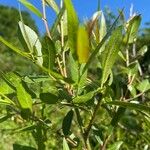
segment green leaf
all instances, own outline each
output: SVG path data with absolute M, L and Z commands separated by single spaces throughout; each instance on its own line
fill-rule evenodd
M 120 150 L 120 148 L 123 143 L 123 141 L 118 141 L 112 144 L 112 145 L 108 147 L 108 150 Z
M 24 52 L 22 51 L 24 50 L 21 50 L 18 48 L 14 46 L 9 42 L 5 40 L 5 39 L 0 36 L 0 42 L 1 42 L 9 48 L 18 54 L 29 59 L 31 59 L 29 54 L 28 54 Z
M 110 28 L 107 33 L 102 40 L 97 46 L 93 52 L 90 56 L 88 60 L 88 61 L 83 69 L 82 75 L 83 73 L 84 75 L 84 73 L 90 65 L 92 63 L 93 59 L 95 59 L 96 56 L 100 50 L 107 40 L 114 29 L 114 28 L 120 17 L 121 13 L 119 15 L 114 22 Z
M 102 40 L 106 34 L 107 32 L 107 30 L 105 18 L 103 12 L 101 12 L 100 26 L 100 31 L 99 29 L 100 35 L 99 33 L 100 37 L 100 41 L 102 41 Z
M 46 2 L 49 6 L 53 8 L 53 9 L 58 15 L 59 11 L 59 8 L 55 1 L 56 0 L 46 0 Z
M 120 106 L 125 108 L 132 109 L 143 112 L 149 113 L 150 115 L 150 107 L 140 104 L 126 102 L 118 101 L 114 101 L 110 102 L 107 102 L 107 104 L 112 105 Z
M 22 84 L 22 81 L 20 76 L 12 72 L 5 75 L 6 80 L 8 80 L 8 84 L 10 81 L 10 85 L 11 83 L 13 87 L 14 86 L 16 90 L 18 102 L 20 106 L 21 110 L 22 108 L 22 113 L 28 114 L 27 115 L 31 113 L 32 109 L 32 101 L 31 97 L 24 88 Z
M 77 38 L 78 24 L 78 18 L 75 11 L 72 3 L 71 0 L 64 0 L 65 5 L 67 10 L 67 19 L 68 23 L 67 21 L 68 25 L 67 23 L 68 29 L 68 43 L 72 53 L 75 53 L 76 49 Z
M 26 0 L 19 0 L 20 4 L 21 3 L 32 12 L 38 16 L 38 17 L 42 18 L 43 15 L 42 14 L 36 7 Z
M 43 66 L 51 70 L 53 70 L 55 62 L 56 55 L 55 46 L 53 42 L 49 37 L 45 37 L 43 44 L 42 43 L 43 49 L 42 48 L 43 56 Z
M 23 87 L 21 83 L 18 83 L 16 86 L 17 98 L 20 106 L 23 111 L 30 111 L 29 114 L 32 110 L 32 101 L 31 97 L 26 91 Z
M 1 123 L 12 117 L 12 114 L 8 114 L 4 116 L 1 116 L 0 119 L 0 123 Z
M 26 76 L 22 79 L 27 83 L 37 83 L 47 81 L 54 81 L 48 76 Z
M 22 128 L 16 130 L 16 132 L 22 132 L 33 131 L 36 127 L 36 125 L 28 125 L 30 126 L 26 126 Z
M 144 56 L 144 54 L 148 51 L 148 47 L 145 45 L 138 51 L 137 55 L 140 56 Z
M 5 95 L 1 95 L 0 93 L 0 104 L 3 105 L 1 104 L 5 105 L 9 105 L 12 106 L 12 104 L 15 105 L 13 102 L 14 101 L 12 101 L 7 97 L 6 96 L 3 98 L 1 98 L 1 97 Z
M 35 148 L 28 146 L 21 145 L 17 144 L 13 144 L 13 150 L 37 150 Z
M 133 97 L 137 97 L 135 96 L 137 95 L 135 87 L 132 85 L 128 85 L 128 88 L 130 92 Z
M 63 138 L 63 150 L 70 150 L 70 149 L 67 142 L 65 138 Z
M 57 103 L 59 99 L 57 98 L 59 97 L 51 93 L 41 93 L 40 96 L 41 101 L 47 104 L 56 104 Z
M 85 103 L 93 98 L 93 97 L 95 93 L 95 91 L 93 91 L 88 93 L 87 93 L 83 95 L 75 97 L 73 100 L 74 103 Z
M 139 91 L 143 93 L 149 90 L 150 90 L 150 83 L 148 79 L 146 79 L 144 80 L 137 85 L 136 87 Z
M 70 130 L 72 121 L 73 119 L 73 114 L 74 114 L 73 110 L 70 110 L 66 115 L 63 120 L 62 127 L 63 132 L 65 136 L 69 135 Z
M 79 26 L 78 30 L 77 41 L 77 50 L 78 60 L 80 64 L 85 63 L 88 61 L 89 55 L 89 47 L 90 49 L 89 44 L 89 37 L 85 27 L 83 26 Z
M 141 16 L 139 15 L 135 15 L 137 16 L 134 16 L 128 21 L 126 26 L 127 30 L 127 32 L 126 33 L 123 41 L 126 43 L 133 43 L 135 40 L 137 36 L 138 31 L 141 21 Z
M 42 53 L 42 48 L 39 38 L 35 32 L 36 31 L 34 31 L 29 27 L 22 22 L 20 20 L 18 24 L 19 24 L 20 39 L 22 43 L 22 45 L 26 48 L 28 48 L 28 51 L 33 54 L 34 58 L 34 60 L 38 65 L 42 66 L 43 62 Z M 26 45 L 23 44 L 27 43 L 26 44 Z
M 54 23 L 51 28 L 50 31 L 51 35 L 54 36 L 56 30 L 58 25 L 60 22 L 65 11 L 65 7 L 63 6 L 60 11 L 58 15 L 57 16 L 57 17 L 54 22 Z
M 78 62 L 73 58 L 75 57 L 73 57 L 71 52 L 69 52 L 68 66 L 68 72 L 72 80 L 76 83 L 78 82 L 79 74 L 78 66 Z
M 9 86 L 3 79 L 0 79 L 0 93 L 5 94 L 10 94 L 14 93 L 14 89 Z
M 115 30 L 112 34 L 109 40 L 109 42 L 108 42 L 104 51 L 102 54 L 102 75 L 101 88 L 106 81 L 107 81 L 108 77 L 111 72 L 111 69 L 113 65 L 114 64 L 119 52 L 122 41 L 122 28 L 121 26 L 116 29 Z

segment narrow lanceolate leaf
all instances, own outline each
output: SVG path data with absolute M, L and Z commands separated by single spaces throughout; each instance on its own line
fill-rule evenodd
M 24 51 L 16 47 L 9 42 L 5 40 L 5 39 L 0 36 L 0 42 L 1 42 L 13 51 L 20 55 L 29 59 L 31 59 L 29 54 L 28 54 L 24 52 L 22 52 Z
M 29 27 L 23 23 L 24 22 L 19 21 L 19 30 L 20 40 L 25 49 L 28 49 L 29 52 L 33 54 L 35 58 L 34 58 L 36 63 L 41 66 L 42 66 L 43 62 L 42 53 L 42 49 L 41 51 L 42 47 L 41 44 L 39 40 L 39 38 L 35 32 L 36 31 L 34 31 Z
M 87 93 L 83 95 L 75 97 L 73 100 L 74 103 L 85 103 L 93 98 L 93 97 L 95 93 L 95 91 L 93 91 L 88 93 Z
M 58 15 L 59 11 L 59 8 L 56 2 L 54 1 L 56 0 L 46 0 L 46 2 L 49 6 L 53 8 L 53 9 Z
M 72 53 L 75 53 L 76 49 L 77 36 L 78 26 L 78 18 L 72 3 L 71 0 L 64 0 L 65 6 L 66 6 L 67 14 L 67 19 L 68 23 L 67 21 L 68 31 L 68 41 L 70 49 Z
M 85 63 L 88 61 L 89 55 L 89 39 L 88 34 L 84 26 L 80 26 L 78 29 L 77 42 L 77 50 L 78 60 L 80 64 Z
M 103 85 L 107 80 L 108 77 L 111 72 L 111 69 L 113 65 L 114 64 L 119 52 L 122 41 L 122 28 L 121 26 L 117 28 L 112 34 L 109 40 L 103 53 L 102 54 L 102 77 L 101 86 L 103 86 Z
M 68 65 L 69 67 L 68 72 L 70 76 L 70 77 L 76 84 L 78 82 L 79 74 L 78 66 L 78 62 L 76 60 L 75 62 L 74 56 L 73 58 L 71 51 L 69 54 Z
M 20 2 L 27 8 L 39 17 L 42 18 L 42 14 L 36 7 L 26 0 L 19 0 L 19 2 Z
M 105 18 L 103 13 L 101 13 L 100 25 L 99 36 L 99 40 L 101 41 L 104 37 L 105 36 L 107 31 Z
M 64 118 L 63 120 L 62 129 L 65 136 L 69 135 L 70 130 L 73 117 L 74 112 L 72 111 L 74 110 L 70 110 Z
M 42 52 L 43 50 L 43 66 L 51 70 L 53 70 L 54 65 L 55 63 L 55 59 L 56 55 L 55 46 L 53 42 L 49 37 L 45 37 L 44 41 L 42 45 L 43 49 Z
M 150 114 L 150 107 L 140 104 L 126 102 L 118 101 L 111 101 L 113 102 L 109 102 L 106 104 L 120 106 L 126 108 L 136 110 L 141 112 L 145 112 L 149 114 Z
M 126 34 L 123 41 L 126 43 L 133 43 L 135 40 L 137 36 L 138 31 L 141 21 L 141 16 L 139 15 L 135 15 L 137 16 L 132 17 L 128 22 L 126 26 L 128 27 L 126 27 L 127 29 Z
M 61 22 L 62 16 L 63 16 L 65 11 L 65 7 L 63 6 L 59 12 L 59 14 L 58 14 L 56 19 L 55 19 L 54 23 L 51 28 L 50 32 L 53 37 L 56 32 L 57 27 L 60 22 Z
M 16 88 L 18 101 L 20 105 L 23 110 L 28 110 L 32 111 L 32 100 L 30 95 L 26 92 L 21 83 L 17 85 Z

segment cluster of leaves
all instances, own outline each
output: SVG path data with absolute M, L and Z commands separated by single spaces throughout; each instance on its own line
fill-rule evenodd
M 68 150 L 73 148 L 89 150 L 92 149 L 112 150 L 125 149 L 148 149 L 150 141 L 149 136 L 150 119 L 149 92 L 150 88 L 149 77 L 143 77 L 141 73 L 141 68 L 138 59 L 142 57 L 146 51 L 146 45 L 139 50 L 136 49 L 136 43 L 137 35 L 141 19 L 141 15 L 134 15 L 130 17 L 128 21 L 123 20 L 123 24 L 117 25 L 124 11 L 122 11 L 108 30 L 105 19 L 102 11 L 98 10 L 88 22 L 80 24 L 78 17 L 72 4 L 71 0 L 64 0 L 64 3 L 61 3 L 61 8 L 52 0 L 42 0 L 43 14 L 34 6 L 26 0 L 20 0 L 20 2 L 44 21 L 47 32 L 47 35 L 42 42 L 37 34 L 28 26 L 24 22 L 22 17 L 18 24 L 19 39 L 24 49 L 19 49 L 0 36 L 0 41 L 13 51 L 31 61 L 39 68 L 43 74 L 34 76 L 22 76 L 18 73 L 14 72 L 5 73 L 1 73 L 0 88 L 0 103 L 6 106 L 7 113 L 0 120 L 5 121 L 13 117 L 19 117 L 22 127 L 14 131 L 17 132 L 30 132 L 37 143 L 35 148 L 14 144 L 13 149 L 37 149 L 41 150 L 48 149 L 58 149 L 62 146 L 64 150 Z M 45 13 L 45 8 L 46 4 L 56 11 L 57 17 L 49 32 L 48 25 Z M 50 146 L 48 143 L 52 141 Z

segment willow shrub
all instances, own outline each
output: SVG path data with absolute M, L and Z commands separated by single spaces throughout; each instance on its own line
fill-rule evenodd
M 136 43 L 137 35 L 141 20 L 141 16 L 136 14 L 132 16 L 126 21 L 123 16 L 123 9 L 112 25 L 108 30 L 106 24 L 104 15 L 102 11 L 97 11 L 90 20 L 83 23 L 80 23 L 75 10 L 72 4 L 71 0 L 64 0 L 59 9 L 54 0 L 42 0 L 43 14 L 34 6 L 26 0 L 19 0 L 22 4 L 44 21 L 47 35 L 42 40 L 30 27 L 24 24 L 22 16 L 18 24 L 18 37 L 24 49 L 19 49 L 0 36 L 0 42 L 4 44 L 21 57 L 24 57 L 39 67 L 41 74 L 27 76 L 23 76 L 18 73 L 14 72 L 5 73 L 1 72 L 0 87 L 0 104 L 6 106 L 6 112 L 0 120 L 1 122 L 9 120 L 13 117 L 19 118 L 21 123 L 18 124 L 18 129 L 14 130 L 14 134 L 21 132 L 30 132 L 37 145 L 34 147 L 14 144 L 12 149 L 36 149 L 40 150 L 49 149 L 59 149 L 63 147 L 63 150 L 76 149 L 84 149 L 88 150 L 93 149 L 109 150 L 128 149 L 148 149 L 150 142 L 149 134 L 150 120 L 149 93 L 150 85 L 148 78 L 143 75 L 139 60 L 147 50 L 146 45 L 139 50 L 136 49 Z M 57 16 L 55 22 L 49 30 L 45 10 L 46 6 L 51 8 L 55 11 Z

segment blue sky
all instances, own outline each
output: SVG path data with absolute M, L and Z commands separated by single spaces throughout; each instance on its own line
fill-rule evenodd
M 131 4 L 133 4 L 134 8 L 134 11 L 142 15 L 142 27 L 143 27 L 145 22 L 150 22 L 150 0 L 101 0 L 101 9 L 103 10 L 105 6 L 108 6 L 116 15 L 119 8 L 125 8 L 125 13 L 127 18 L 129 16 L 129 12 Z M 82 20 L 87 17 L 90 18 L 97 8 L 97 0 L 73 0 L 73 3 L 76 10 L 80 19 Z M 16 0 L 0 0 L 0 4 L 11 6 L 18 8 L 18 1 Z M 39 28 L 41 33 L 43 33 L 45 30 L 43 23 L 39 18 L 32 14 L 33 19 L 35 20 Z M 48 9 L 47 12 L 48 20 L 50 20 L 50 23 L 51 25 L 55 18 L 55 14 L 52 10 Z M 34 5 L 41 10 L 41 0 L 28 0 Z M 21 9 L 26 10 L 22 5 L 21 8 Z M 60 0 L 56 0 L 58 1 Z

